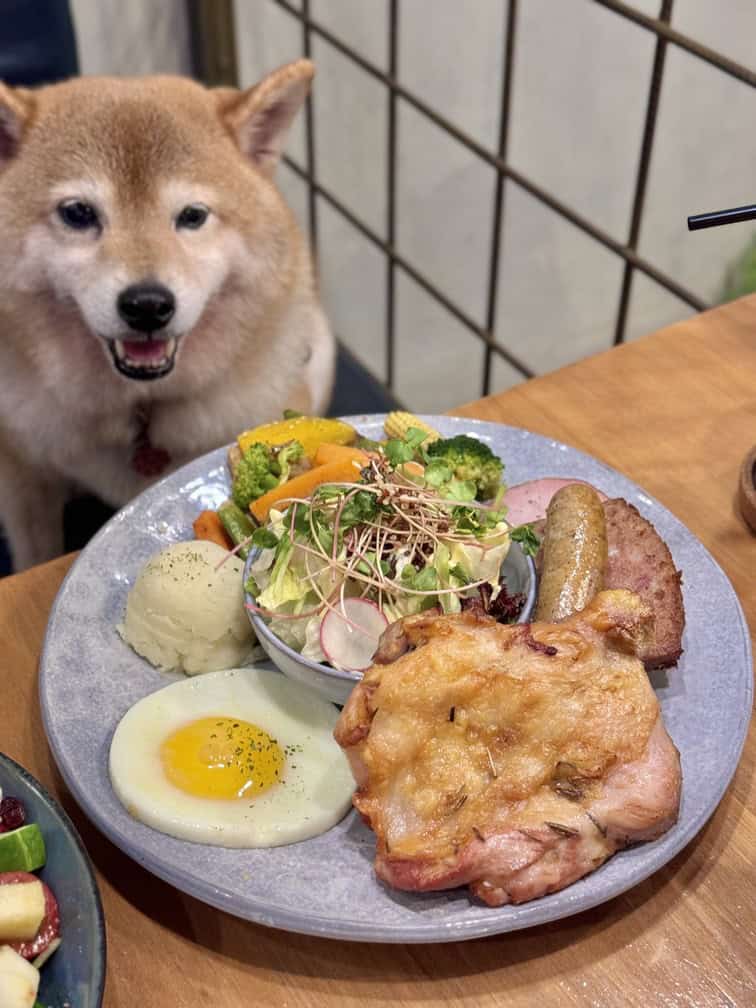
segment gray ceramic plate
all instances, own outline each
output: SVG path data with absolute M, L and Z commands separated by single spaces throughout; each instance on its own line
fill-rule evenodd
M 36 873 L 52 890 L 58 902 L 61 918 L 62 944 L 42 968 L 38 1001 L 47 1008 L 63 1008 L 69 1004 L 80 1008 L 97 1008 L 101 1005 L 105 981 L 106 959 L 106 941 L 103 914 L 97 885 L 87 856 L 73 824 L 60 806 L 28 772 L 7 756 L 0 754 L 0 787 L 4 795 L 18 797 L 24 805 L 28 821 L 38 824 L 45 840 L 47 859 L 45 867 Z
M 522 928 L 572 915 L 618 895 L 663 866 L 693 838 L 715 809 L 733 775 L 745 737 L 752 704 L 752 674 L 749 637 L 742 610 L 727 577 L 705 549 L 675 517 L 628 479 L 592 458 L 566 446 L 519 429 L 447 417 L 427 417 L 444 435 L 470 431 L 488 442 L 505 461 L 509 484 L 543 476 L 573 476 L 589 480 L 611 496 L 624 496 L 655 524 L 683 573 L 687 621 L 684 656 L 676 667 L 654 678 L 667 727 L 682 756 L 684 783 L 679 823 L 660 840 L 621 852 L 591 875 L 560 892 L 519 907 L 486 908 L 471 901 L 466 890 L 424 895 L 392 892 L 376 881 L 372 871 L 373 837 L 353 813 L 326 834 L 303 843 L 266 850 L 236 851 L 191 844 L 160 834 L 132 819 L 118 802 L 110 786 L 107 769 L 109 745 L 116 724 L 134 701 L 170 682 L 130 651 L 115 632 L 128 590 L 144 561 L 162 545 L 190 537 L 192 520 L 201 508 L 217 506 L 228 494 L 224 450 L 206 455 L 155 485 L 115 516 L 81 554 L 60 590 L 51 615 L 40 670 L 40 688 L 45 727 L 53 753 L 70 790 L 93 821 L 117 845 L 146 868 L 178 888 L 232 914 L 275 927 L 341 939 L 407 943 L 453 941 Z M 383 416 L 350 418 L 366 435 L 380 437 Z

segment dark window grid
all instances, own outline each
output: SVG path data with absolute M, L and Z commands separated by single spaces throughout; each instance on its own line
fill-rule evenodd
M 318 239 L 315 158 L 315 132 L 313 98 L 311 90 L 307 95 L 305 107 L 306 145 L 306 175 L 308 183 L 308 218 L 311 243 L 316 257 L 318 249 Z M 310 0 L 302 0 L 302 45 L 303 55 L 309 59 L 312 54 L 312 35 L 309 22 Z
M 396 220 L 397 150 L 397 96 L 394 90 L 388 88 L 387 151 L 387 207 L 386 234 L 388 247 L 393 248 L 395 242 Z M 387 386 L 392 390 L 395 385 L 395 340 L 396 300 L 395 291 L 396 265 L 394 257 L 386 255 L 386 316 L 385 377 Z M 388 67 L 390 77 L 395 78 L 398 72 L 399 0 L 389 0 L 388 19 Z
M 631 214 L 631 218 L 627 246 L 635 251 L 639 238 L 652 151 L 668 41 L 663 35 L 657 33 L 655 44 L 644 126 L 641 143 Z M 614 338 L 615 345 L 623 342 L 626 329 L 626 324 L 634 273 L 633 266 L 625 259 L 617 315 Z M 670 23 L 674 0 L 662 0 L 659 20 L 666 24 Z
M 397 43 L 400 26 L 400 0 L 389 0 L 388 27 L 388 69 L 386 73 L 342 39 L 310 16 L 310 0 L 302 0 L 301 11 L 287 0 L 271 0 L 302 23 L 304 55 L 310 56 L 312 35 L 318 36 L 388 88 L 387 197 L 386 239 L 379 235 L 317 180 L 314 118 L 311 98 L 306 109 L 307 147 L 305 168 L 286 156 L 286 162 L 307 185 L 310 229 L 317 254 L 317 200 L 321 198 L 386 255 L 386 375 L 389 388 L 394 385 L 395 303 L 395 271 L 398 266 L 485 345 L 482 394 L 489 393 L 492 356 L 503 358 L 525 378 L 535 376 L 531 368 L 495 339 L 500 246 L 504 213 L 504 180 L 511 181 L 624 261 L 614 338 L 616 344 L 624 340 L 633 277 L 636 269 L 698 311 L 711 307 L 705 301 L 640 255 L 637 251 L 667 48 L 672 44 L 748 85 L 756 88 L 756 73 L 670 27 L 673 0 L 661 0 L 659 17 L 646 16 L 620 0 L 591 0 L 653 33 L 656 40 L 627 241 L 622 243 L 506 162 L 512 74 L 516 35 L 518 0 L 504 0 L 505 25 L 498 150 L 494 154 L 398 82 Z M 497 172 L 494 194 L 485 325 L 479 324 L 395 248 L 397 157 L 397 104 L 401 98 Z

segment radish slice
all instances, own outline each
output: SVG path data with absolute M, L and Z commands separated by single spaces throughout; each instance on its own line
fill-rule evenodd
M 591 485 L 585 480 L 552 477 L 528 481 L 509 488 L 502 499 L 508 509 L 506 517 L 510 525 L 514 527 L 527 523 L 533 522 L 545 517 L 548 505 L 554 494 L 564 486 L 576 483 Z M 607 500 L 606 494 L 594 487 L 601 501 Z
M 337 668 L 352 671 L 363 671 L 370 667 L 381 635 L 388 625 L 388 620 L 374 603 L 365 599 L 348 598 L 328 611 L 322 621 L 320 631 L 320 641 L 322 650 L 328 661 Z

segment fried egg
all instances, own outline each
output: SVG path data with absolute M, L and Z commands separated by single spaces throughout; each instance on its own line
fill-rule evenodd
M 138 701 L 119 722 L 110 746 L 110 776 L 115 793 L 131 815 L 157 830 L 188 841 L 238 848 L 275 846 L 305 840 L 327 830 L 346 815 L 355 785 L 346 757 L 331 735 L 339 713 L 337 708 L 311 691 L 273 671 L 252 667 L 215 672 L 173 683 Z

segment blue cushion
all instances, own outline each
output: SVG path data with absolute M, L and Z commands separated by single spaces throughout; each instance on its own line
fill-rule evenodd
M 337 358 L 335 382 L 332 399 L 327 411 L 327 415 L 334 416 L 376 412 L 385 412 L 399 408 L 399 403 L 388 389 L 381 383 L 343 346 L 339 345 Z
M 0 79 L 11 85 L 29 86 L 51 82 L 76 75 L 78 71 L 78 62 L 75 37 L 69 4 L 63 0 L 0 0 L 0 21 L 2 28 L 0 35 Z

